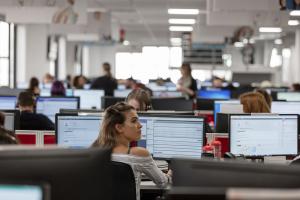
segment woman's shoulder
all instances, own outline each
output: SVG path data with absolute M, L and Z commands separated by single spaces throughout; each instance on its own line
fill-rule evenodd
M 146 149 L 142 147 L 132 147 L 130 150 L 130 154 L 135 156 L 144 157 L 149 157 L 150 155 L 149 151 Z

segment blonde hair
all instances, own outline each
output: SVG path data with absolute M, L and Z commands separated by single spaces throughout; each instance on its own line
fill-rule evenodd
M 92 147 L 103 146 L 101 147 L 113 148 L 117 145 L 116 140 L 118 133 L 114 126 L 117 124 L 123 124 L 126 120 L 125 112 L 126 113 L 130 111 L 135 109 L 134 108 L 128 104 L 124 102 L 120 102 L 116 104 L 109 107 L 105 110 L 104 118 L 103 118 L 101 127 L 99 135 L 92 145 Z
M 246 113 L 270 113 L 270 108 L 267 103 L 263 95 L 257 92 L 249 92 L 242 94 L 240 97 L 240 101 L 243 106 L 243 111 Z
M 133 89 L 128 95 L 126 99 L 127 104 L 130 100 L 135 99 L 138 103 L 139 101 L 140 106 L 139 111 L 146 111 L 151 109 L 152 108 L 151 103 L 151 98 L 149 94 L 145 90 L 141 89 Z

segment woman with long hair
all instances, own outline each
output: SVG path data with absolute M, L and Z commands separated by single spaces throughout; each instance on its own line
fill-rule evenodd
M 141 137 L 141 130 L 142 126 L 139 121 L 137 113 L 135 109 L 131 106 L 124 102 L 120 102 L 116 104 L 107 108 L 105 112 L 100 131 L 99 135 L 95 142 L 93 143 L 93 147 L 101 146 L 102 147 L 111 148 L 113 153 L 112 156 L 112 160 L 129 164 L 132 168 L 135 176 L 136 184 L 137 200 L 141 199 L 140 198 L 139 192 L 140 190 L 141 174 L 144 173 L 160 187 L 165 187 L 170 181 L 170 173 L 165 174 L 160 170 L 158 168 L 147 149 L 140 147 L 130 147 L 130 142 L 139 140 Z

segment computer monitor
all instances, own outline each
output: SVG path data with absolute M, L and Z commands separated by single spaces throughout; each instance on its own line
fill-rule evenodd
M 278 92 L 277 95 L 277 100 L 293 101 L 300 101 L 300 92 Z
M 45 192 L 46 194 L 45 189 L 43 189 L 41 185 L 36 185 L 16 184 L 4 184 L 0 183 L 0 199 L 7 200 L 47 200 Z
M 71 97 L 74 96 L 73 93 L 73 89 L 66 89 L 66 95 L 67 97 Z
M 214 103 L 215 99 L 203 99 L 197 98 L 197 103 L 196 110 L 206 110 L 206 111 L 210 110 L 214 110 Z
M 23 147 L 2 147 L 0 153 L 0 172 L 0 180 L 3 182 L 8 181 L 12 182 L 23 181 L 44 182 L 50 184 L 51 189 L 51 199 L 60 200 L 72 199 L 73 200 L 80 200 L 84 199 L 95 200 L 103 199 L 112 200 L 111 196 L 113 191 L 111 178 L 112 176 L 110 160 L 111 158 L 111 151 L 99 148 L 87 149 L 74 149 L 40 148 L 30 149 Z
M 294 102 L 278 101 L 274 101 L 272 102 L 271 111 L 272 113 L 285 114 L 299 114 L 300 116 L 300 102 Z
M 73 92 L 74 96 L 76 96 L 80 97 L 80 108 L 83 109 L 90 109 L 94 108 L 97 109 L 101 109 L 101 97 L 105 96 L 104 95 L 104 90 L 85 90 L 75 89 Z
M 126 98 L 128 95 L 132 90 L 130 89 L 126 89 L 122 90 L 114 90 L 114 97 L 122 97 Z
M 101 109 L 60 109 L 60 113 L 65 114 L 76 114 L 80 113 L 87 114 L 97 114 L 95 115 L 99 114 L 99 115 L 105 111 Z
M 151 101 L 153 110 L 165 110 L 184 111 L 192 111 L 193 109 L 193 99 L 187 100 L 184 98 L 152 98 Z
M 221 101 L 216 100 L 214 103 L 214 122 L 216 125 L 217 119 L 217 113 L 221 112 L 221 107 L 223 104 L 227 104 L 240 105 L 240 101 L 239 100 L 235 100 Z
M 175 91 L 153 91 L 153 97 L 181 97 L 183 96 L 181 92 Z
M 271 115 L 234 115 L 230 116 L 229 138 L 230 144 L 230 152 L 234 154 L 241 154 L 252 157 L 259 156 L 284 155 L 298 155 L 298 136 L 299 132 L 298 125 L 298 115 Z
M 0 96 L 19 96 L 20 93 L 26 91 L 23 89 L 14 88 L 4 87 L 0 87 Z
M 51 89 L 49 88 L 44 88 L 40 89 L 40 96 L 45 97 L 50 97 L 51 95 Z
M 3 110 L 12 110 L 16 108 L 17 102 L 17 97 L 15 96 L 0 96 L 0 109 Z
M 92 144 L 97 138 L 99 134 L 100 130 L 100 126 L 102 121 L 102 116 L 88 115 L 66 114 L 56 114 L 56 141 L 58 146 L 63 146 L 75 148 L 89 148 Z
M 8 130 L 13 131 L 18 130 L 20 126 L 20 111 L 18 110 L 0 110 L 0 112 L 3 112 L 5 116 L 4 127 L 5 128 Z
M 125 98 L 123 97 L 115 97 L 107 96 L 103 96 L 101 99 L 101 108 L 104 109 L 108 108 L 108 107 L 117 103 L 118 102 L 126 101 L 125 100 Z
M 40 113 L 46 115 L 51 121 L 55 122 L 55 115 L 57 112 L 58 114 L 60 109 L 78 109 L 79 107 L 79 97 L 37 97 L 36 110 L 37 113 Z
M 138 143 L 138 146 L 141 146 L 147 148 L 154 158 L 161 159 L 169 159 L 175 157 L 182 157 L 201 158 L 203 142 L 204 134 L 204 119 L 200 117 L 192 116 L 161 115 L 155 115 L 139 114 L 139 119 L 141 124 L 143 125 L 142 130 L 142 135 L 141 139 Z
M 206 90 L 202 89 L 204 90 L 198 90 L 198 98 L 209 99 L 229 99 L 231 98 L 231 94 L 230 90 L 213 89 Z
M 222 161 L 191 159 L 176 159 L 171 159 L 171 167 L 173 174 L 172 178 L 173 184 L 170 192 L 172 197 L 175 199 L 183 199 L 188 200 L 193 199 L 225 199 L 225 193 L 228 188 L 299 188 L 300 182 L 298 175 L 300 176 L 300 170 L 299 166 L 274 165 L 250 162 Z M 182 198 L 175 198 L 175 197 L 180 197 L 180 194 Z M 198 198 L 200 197 L 206 197 L 204 198 Z

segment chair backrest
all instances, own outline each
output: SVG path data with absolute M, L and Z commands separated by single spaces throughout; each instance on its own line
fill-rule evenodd
M 113 200 L 125 200 L 123 199 L 130 200 L 136 200 L 136 187 L 134 174 L 132 169 L 130 165 L 124 163 L 113 161 L 112 160 L 113 184 L 114 191 L 113 196 Z

